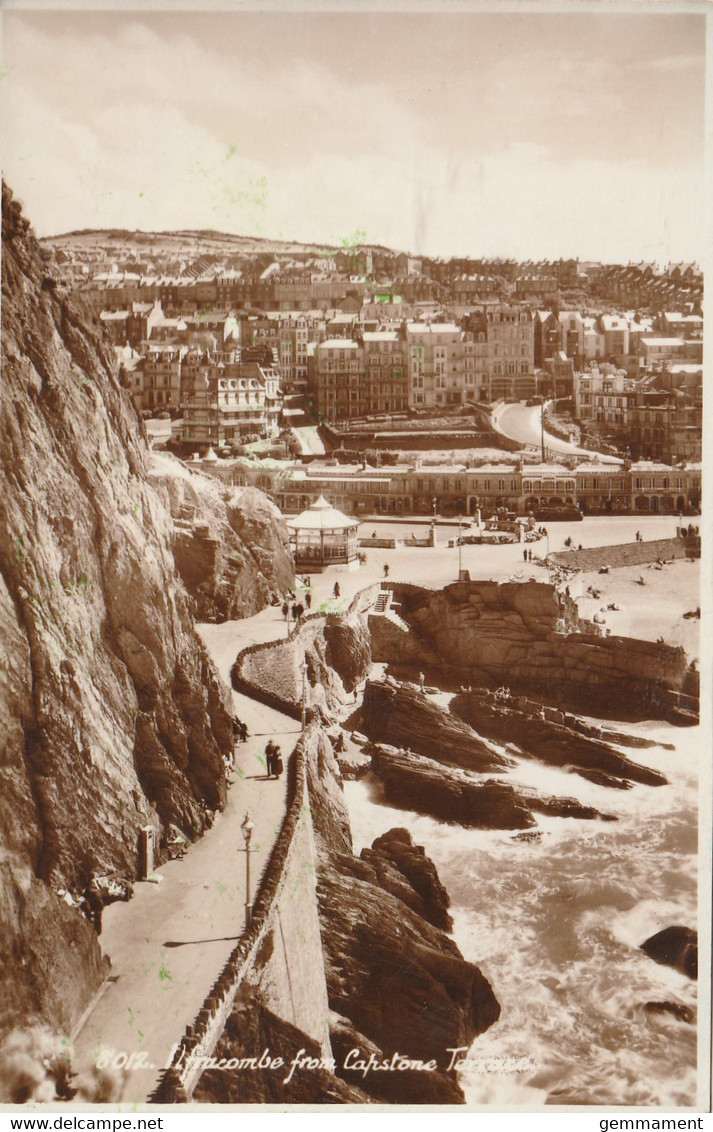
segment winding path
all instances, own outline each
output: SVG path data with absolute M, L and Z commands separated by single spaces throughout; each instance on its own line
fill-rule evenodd
M 245 859 L 240 825 L 248 809 L 255 824 L 251 862 L 251 887 L 253 896 L 283 820 L 286 804 L 286 780 L 265 780 L 264 749 L 268 737 L 274 738 L 286 754 L 292 750 L 300 729 L 296 720 L 234 692 L 236 714 L 249 725 L 250 738 L 236 748 L 236 763 L 225 811 L 217 815 L 213 826 L 181 860 L 169 861 L 155 872 L 161 883 L 138 882 L 131 902 L 114 904 L 105 909 L 101 943 L 112 964 L 110 975 L 73 1037 L 73 1065 L 78 1074 L 91 1073 L 98 1059 L 121 1064 L 123 1055 L 134 1055 L 121 1098 L 123 1102 L 145 1102 L 157 1083 L 159 1070 L 169 1062 L 172 1048 L 196 1016 L 243 928 L 245 896 Z M 262 616 L 257 631 L 250 621 L 198 627 L 227 683 L 230 666 L 241 646 L 266 634 L 282 635 L 284 622 Z

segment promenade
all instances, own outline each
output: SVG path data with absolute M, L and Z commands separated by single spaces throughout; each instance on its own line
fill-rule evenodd
M 245 851 L 240 826 L 248 810 L 255 825 L 251 856 L 251 886 L 253 897 L 282 821 L 286 803 L 286 780 L 265 780 L 264 748 L 268 738 L 273 738 L 287 756 L 297 741 L 300 723 L 248 698 L 235 695 L 235 710 L 249 727 L 250 739 L 236 748 L 236 763 L 226 809 L 217 815 L 213 826 L 181 859 L 168 862 L 155 872 L 159 882 L 138 882 L 132 900 L 106 907 L 100 944 L 112 963 L 110 975 L 72 1041 L 74 1071 L 90 1075 L 97 1062 L 118 1065 L 133 1054 L 120 1097 L 121 1102 L 143 1102 L 150 1096 L 174 1046 L 198 1012 L 243 929 L 245 912 Z M 210 640 L 211 630 L 222 630 L 224 626 L 208 626 L 205 633 Z

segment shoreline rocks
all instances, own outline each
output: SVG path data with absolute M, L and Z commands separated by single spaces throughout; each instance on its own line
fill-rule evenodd
M 534 811 L 553 816 L 608 820 L 615 819 L 579 802 L 575 798 L 542 796 L 532 789 L 493 779 L 477 779 L 465 772 L 448 768 L 436 762 L 410 752 L 381 746 L 375 749 L 372 758 L 372 770 L 383 786 L 387 799 L 395 805 L 469 828 L 521 830 L 532 828 L 535 824 Z
M 526 711 L 518 710 L 518 697 L 497 703 L 483 691 L 455 696 L 451 702 L 451 710 L 474 729 L 491 739 L 503 743 L 515 743 L 526 757 L 532 756 L 550 765 L 572 767 L 575 772 L 585 771 L 584 777 L 590 777 L 594 773 L 600 776 L 597 780 L 602 785 L 613 785 L 608 778 L 654 786 L 665 785 L 667 780 L 661 773 L 632 761 L 601 739 L 592 737 L 564 723 L 565 714 L 542 707 L 540 716 L 533 710 Z
M 668 927 L 648 938 L 640 947 L 651 959 L 660 964 L 670 966 L 693 980 L 697 980 L 698 968 L 697 932 L 687 927 L 677 925 Z

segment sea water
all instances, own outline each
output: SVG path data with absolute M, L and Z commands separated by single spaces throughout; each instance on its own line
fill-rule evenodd
M 672 1107 L 696 1105 L 696 1025 L 644 1010 L 646 1002 L 671 1002 L 696 1010 L 696 983 L 671 968 L 657 964 L 639 949 L 643 941 L 669 925 L 697 926 L 697 791 L 700 730 L 657 723 L 615 725 L 656 742 L 654 748 L 620 748 L 629 758 L 663 772 L 669 785 L 653 787 L 636 784 L 629 790 L 610 789 L 532 760 L 519 759 L 506 780 L 535 787 L 542 793 L 574 797 L 618 818 L 616 823 L 535 815 L 539 838 L 520 839 L 508 831 L 469 830 L 390 806 L 373 776 L 345 784 L 356 852 L 391 827 L 404 825 L 431 856 L 450 895 L 454 937 L 465 958 L 480 966 L 501 1005 L 501 1018 L 474 1042 L 458 1075 L 469 1105 L 631 1105 Z

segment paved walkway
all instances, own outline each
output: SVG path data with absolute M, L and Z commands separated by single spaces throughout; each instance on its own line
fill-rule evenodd
M 267 737 L 273 737 L 288 755 L 300 734 L 298 722 L 248 698 L 235 695 L 235 711 L 249 726 L 250 739 L 236 748 L 236 764 L 227 807 L 200 841 L 180 860 L 168 862 L 156 872 L 162 881 L 137 883 L 132 901 L 111 905 L 105 910 L 101 946 L 113 963 L 110 977 L 74 1040 L 73 1063 L 77 1071 L 88 1069 L 109 1052 L 142 1055 L 147 1068 L 136 1062 L 128 1072 L 122 1102 L 141 1102 L 150 1094 L 173 1048 L 197 1013 L 244 927 L 245 859 L 240 825 L 248 809 L 255 824 L 251 862 L 251 886 L 253 897 L 286 810 L 286 780 L 266 780 L 263 753 Z M 210 648 L 216 635 L 219 667 L 227 678 L 223 641 L 226 626 L 205 626 L 204 636 Z M 232 624 L 233 660 L 242 645 Z

